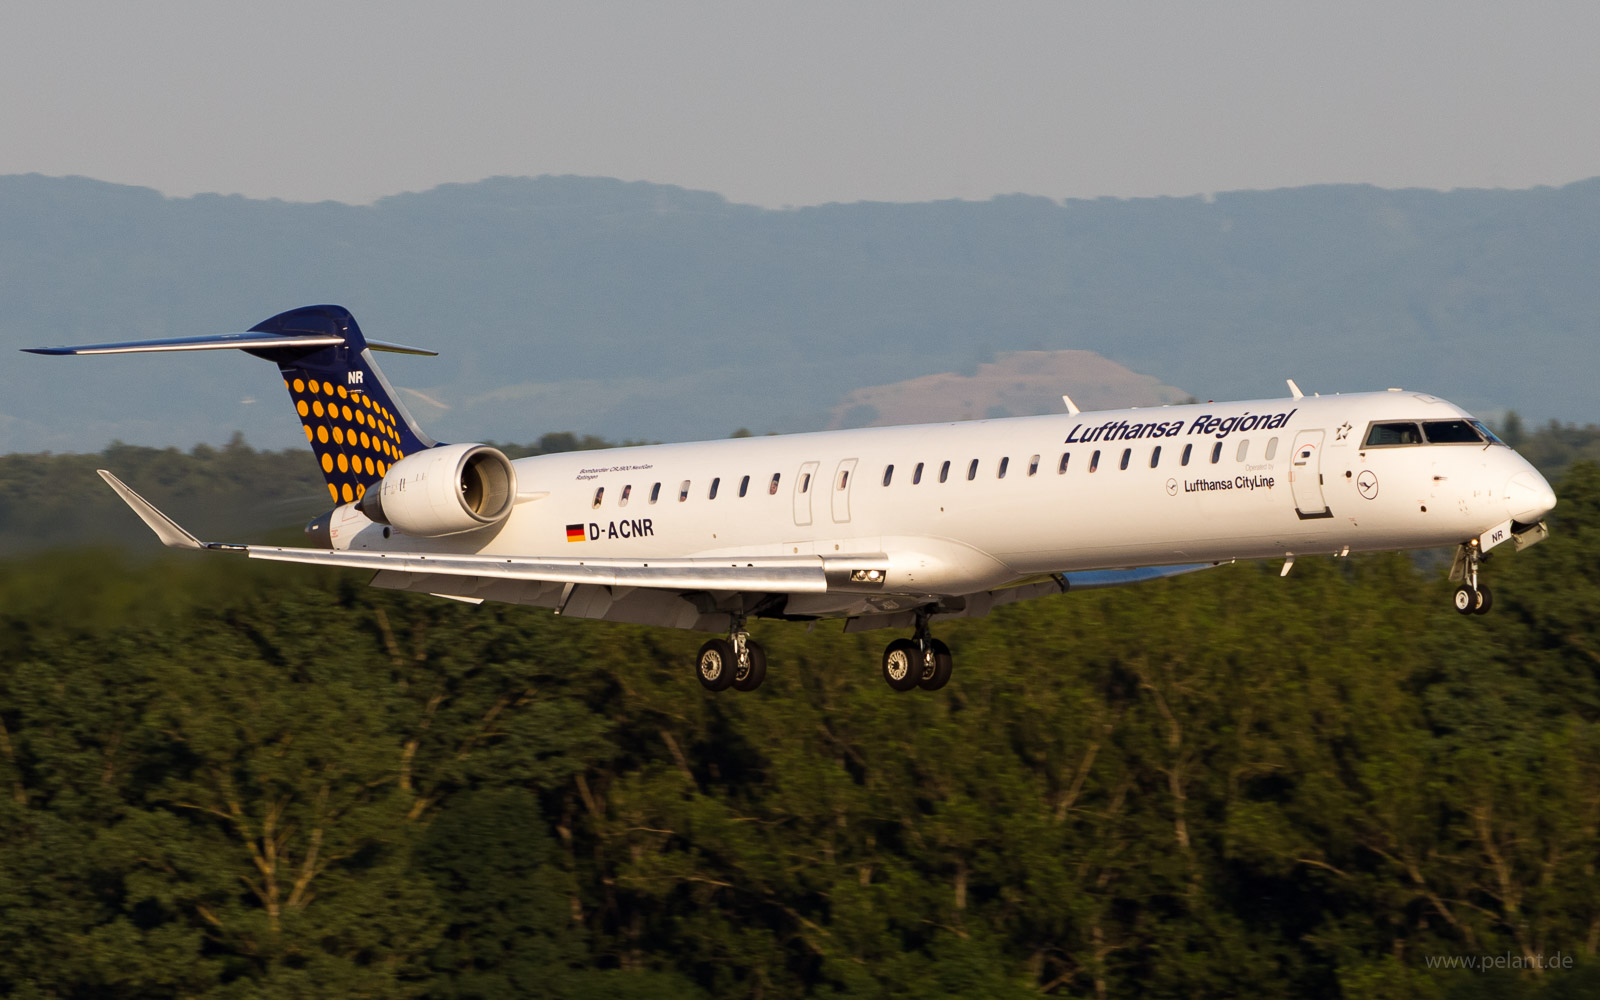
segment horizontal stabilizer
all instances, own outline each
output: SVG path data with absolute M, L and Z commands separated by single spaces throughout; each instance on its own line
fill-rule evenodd
M 44 355 L 96 355 L 238 349 L 276 350 L 288 347 L 325 347 L 345 344 L 345 338 L 337 335 L 313 334 L 282 335 L 246 332 L 206 336 L 97 344 L 21 349 L 26 352 Z M 424 349 L 368 340 L 364 345 L 374 350 L 436 357 L 437 352 Z
M 21 349 L 25 352 L 46 355 L 88 355 L 238 349 L 271 349 L 300 346 L 309 347 L 338 345 L 344 342 L 342 337 L 321 335 L 283 336 L 254 333 L 232 333 L 219 335 L 73 346 Z

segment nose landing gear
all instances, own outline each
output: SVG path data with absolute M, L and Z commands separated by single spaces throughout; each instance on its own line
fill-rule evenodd
M 1450 574 L 1450 579 L 1462 583 L 1453 593 L 1453 606 L 1458 613 L 1465 615 L 1486 614 L 1492 607 L 1492 591 L 1479 581 L 1479 565 L 1490 558 L 1490 554 L 1482 552 L 1478 539 L 1473 539 L 1459 546 Z
M 903 692 L 916 687 L 931 691 L 938 690 L 947 685 L 953 670 L 953 658 L 948 646 L 942 641 L 931 637 L 928 626 L 929 612 L 918 611 L 915 637 L 896 639 L 889 643 L 884 653 L 882 668 L 884 680 L 893 690 Z

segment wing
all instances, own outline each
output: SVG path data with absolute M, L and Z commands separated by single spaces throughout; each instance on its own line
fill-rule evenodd
M 248 558 L 376 571 L 371 585 L 478 603 L 491 600 L 554 608 L 558 614 L 662 626 L 718 631 L 726 629 L 729 612 L 745 613 L 766 602 L 768 596 L 787 595 L 786 618 L 846 618 L 845 631 L 910 626 L 919 607 L 934 607 L 936 617 L 979 617 L 1001 604 L 1073 590 L 1120 586 L 1189 573 L 1220 564 L 1211 563 L 1053 574 L 1022 581 L 1013 586 L 963 595 L 891 593 L 882 588 L 889 562 L 886 555 L 758 557 L 739 559 L 595 559 L 313 549 L 201 541 L 106 470 L 98 473 L 168 547 L 244 553 Z M 820 602 L 800 595 L 826 595 Z
M 733 591 L 791 593 L 823 593 L 829 590 L 830 578 L 849 577 L 855 570 L 883 569 L 883 560 L 864 557 L 825 560 L 816 556 L 772 557 L 731 560 L 691 558 L 667 559 L 626 559 L 524 558 L 501 556 L 334 550 L 202 542 L 106 470 L 99 470 L 101 476 L 168 547 L 241 552 L 254 559 L 364 569 L 399 574 L 629 588 L 651 588 L 680 591 Z

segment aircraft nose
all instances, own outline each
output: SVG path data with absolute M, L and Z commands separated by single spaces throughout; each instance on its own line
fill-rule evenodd
M 1548 482 L 1536 471 L 1528 470 L 1515 475 L 1508 481 L 1505 490 L 1508 515 L 1514 520 L 1526 524 L 1534 524 L 1556 505 L 1557 499 Z

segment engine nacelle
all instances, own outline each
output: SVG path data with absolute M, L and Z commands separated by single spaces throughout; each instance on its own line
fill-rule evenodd
M 371 521 L 392 526 L 407 534 L 426 537 L 452 534 L 486 527 L 504 521 L 514 505 L 517 491 L 515 472 L 510 460 L 497 449 L 477 444 L 462 444 L 432 448 L 409 455 L 392 465 L 382 479 L 369 486 L 357 506 Z

